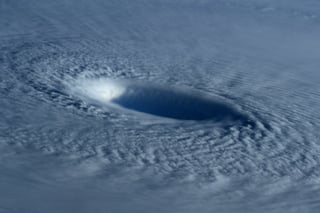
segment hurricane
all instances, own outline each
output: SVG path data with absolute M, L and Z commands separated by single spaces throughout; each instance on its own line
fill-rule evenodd
M 86 1 L 64 0 L 0 0 L 0 213 L 30 212 L 67 213 L 71 212 L 88 213 L 165 212 L 204 213 L 263 212 L 317 213 L 320 208 L 320 112 L 320 57 L 320 2 L 313 0 L 254 1 L 216 0 L 134 0 L 98 0 Z

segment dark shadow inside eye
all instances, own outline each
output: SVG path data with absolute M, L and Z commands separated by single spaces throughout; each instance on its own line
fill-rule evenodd
M 228 105 L 217 101 L 212 100 L 202 95 L 191 94 L 171 89 L 155 87 L 151 87 L 138 85 L 130 85 L 123 94 L 113 99 L 112 102 L 121 106 L 121 107 L 136 111 L 158 116 L 182 120 L 215 120 L 219 121 L 228 120 L 235 120 L 244 121 L 248 119 L 242 114 Z

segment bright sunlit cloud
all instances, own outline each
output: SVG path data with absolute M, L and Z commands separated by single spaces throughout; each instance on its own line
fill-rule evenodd
M 101 102 L 109 102 L 118 97 L 122 95 L 125 91 L 125 87 L 115 80 L 109 79 L 84 79 L 76 81 L 76 82 L 72 89 L 74 93 L 82 95 L 90 99 Z

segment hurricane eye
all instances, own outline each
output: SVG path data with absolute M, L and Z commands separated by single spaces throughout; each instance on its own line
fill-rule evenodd
M 88 99 L 99 103 L 105 105 L 117 107 L 123 110 L 155 116 L 159 118 L 166 118 L 178 120 L 209 120 L 227 123 L 240 121 L 244 123 L 248 122 L 248 118 L 229 104 L 219 101 L 200 92 L 196 93 L 190 90 L 181 90 L 176 88 L 132 81 L 123 81 L 107 79 L 98 79 L 94 80 L 81 80 L 74 89 L 76 88 L 78 93 Z

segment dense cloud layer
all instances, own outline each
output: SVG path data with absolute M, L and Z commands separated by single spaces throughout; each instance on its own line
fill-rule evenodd
M 320 97 L 319 66 L 320 4 L 316 1 L 218 1 L 156 1 L 103 0 L 83 1 L 23 1 L 0 1 L 0 212 L 224 212 L 316 212 L 320 207 L 319 110 Z

